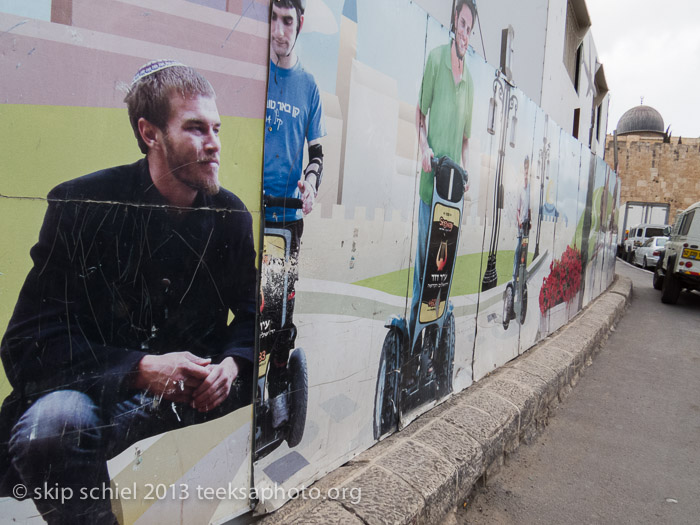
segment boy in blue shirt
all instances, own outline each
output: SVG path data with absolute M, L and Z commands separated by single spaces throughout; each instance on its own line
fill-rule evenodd
M 291 232 L 291 266 L 288 284 L 286 321 L 271 357 L 268 379 L 268 391 L 273 403 L 273 425 L 276 429 L 288 420 L 285 403 L 275 403 L 274 398 L 285 391 L 287 383 L 286 368 L 290 350 L 294 347 L 296 332 L 293 322 L 295 283 L 298 277 L 297 266 L 300 242 L 303 231 L 303 217 L 312 211 L 322 175 L 323 155 L 320 139 L 326 135 L 319 89 L 312 75 L 302 67 L 295 50 L 296 41 L 304 21 L 305 0 L 274 0 L 272 4 L 270 42 L 270 67 L 265 128 L 264 191 L 267 196 L 302 199 L 302 209 L 265 206 L 265 223 L 267 228 L 284 228 Z M 309 162 L 302 173 L 304 141 L 308 144 Z

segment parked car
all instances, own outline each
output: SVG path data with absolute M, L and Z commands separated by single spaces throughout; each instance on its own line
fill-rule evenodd
M 634 262 L 634 252 L 643 245 L 644 242 L 652 236 L 664 236 L 664 229 L 668 225 L 643 223 L 630 228 L 628 237 L 625 239 L 623 247 L 624 249 L 623 258 L 628 262 Z
M 642 244 L 642 246 L 635 250 L 634 255 L 633 264 L 642 266 L 645 269 L 652 266 L 655 266 L 664 247 L 668 239 L 666 236 L 655 236 L 648 239 Z
M 671 304 L 676 303 L 683 288 L 690 290 L 700 290 L 700 202 L 697 202 L 686 209 L 678 216 L 665 247 L 665 253 L 654 273 L 654 287 L 658 289 L 659 281 L 662 292 L 661 302 Z

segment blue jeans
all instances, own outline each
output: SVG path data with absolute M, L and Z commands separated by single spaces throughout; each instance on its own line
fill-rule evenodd
M 422 281 L 427 255 L 427 246 L 429 231 L 431 223 L 431 207 L 419 198 L 418 219 L 418 230 L 416 252 L 416 256 L 414 262 L 414 273 L 412 299 L 409 328 L 415 328 L 414 323 L 417 323 L 420 305 L 419 301 L 422 287 Z
M 523 234 L 521 230 L 518 235 L 516 245 L 514 258 L 513 269 L 513 283 L 517 282 L 516 281 L 519 269 L 520 261 L 522 250 L 522 246 Z
M 207 413 L 201 413 L 184 404 L 155 399 L 149 395 L 141 393 L 106 408 L 100 407 L 86 394 L 72 390 L 55 391 L 40 398 L 25 411 L 12 430 L 9 446 L 12 463 L 45 520 L 50 524 L 117 524 L 109 499 L 82 497 L 91 494 L 102 494 L 103 487 L 110 487 L 110 480 L 106 462 L 137 441 L 158 434 L 220 417 L 249 402 L 246 395 L 238 396 L 236 391 L 238 383 L 234 383 L 231 395 L 222 405 Z M 59 492 L 46 494 L 46 488 L 58 487 Z M 244 383 L 241 388 L 251 389 L 252 385 Z M 61 495 L 73 495 L 62 501 Z

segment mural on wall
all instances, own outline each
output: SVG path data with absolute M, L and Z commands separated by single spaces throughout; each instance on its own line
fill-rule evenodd
M 263 457 L 285 441 L 290 448 L 300 443 L 304 432 L 308 399 L 308 375 L 304 349 L 296 346 L 297 328 L 293 319 L 298 275 L 298 264 L 305 216 L 312 212 L 323 175 L 323 149 L 321 140 L 326 134 L 320 92 L 314 78 L 303 66 L 296 52 L 296 41 L 305 23 L 305 4 L 296 0 L 277 0 L 271 4 L 270 29 L 270 57 L 265 126 L 265 146 L 263 180 L 265 216 L 261 297 L 260 337 L 258 385 L 256 403 L 256 459 Z M 307 163 L 303 163 L 305 146 L 308 146 Z
M 4 481 L 0 510 L 21 522 L 52 506 L 69 512 L 113 513 L 121 523 L 224 522 L 255 507 L 257 514 L 277 509 L 294 493 L 515 357 L 564 324 L 612 282 L 619 179 L 527 97 L 509 73 L 493 69 L 470 45 L 479 12 L 470 0 L 454 0 L 450 27 L 444 27 L 411 0 L 244 0 L 172 0 L 155 8 L 150 0 L 48 2 L 33 15 L 17 3 L 0 14 L 6 37 L 0 39 L 3 92 L 9 94 L 1 109 L 0 141 L 14 146 L 0 152 L 2 234 L 9 248 L 0 261 L 0 321 L 5 333 L 0 393 L 5 401 L 0 446 L 7 447 L 13 421 L 59 391 L 80 394 L 69 403 L 91 403 L 102 410 L 139 399 L 134 415 L 157 414 L 157 424 L 127 419 L 107 427 L 129 431 L 128 439 L 105 438 L 77 480 L 55 478 L 63 471 L 52 468 L 50 481 L 78 493 L 87 482 L 131 490 L 87 501 L 11 500 L 12 477 Z M 193 67 L 214 86 L 217 97 L 173 98 L 167 120 L 130 129 L 124 90 L 183 68 L 170 62 L 147 68 L 132 86 L 132 76 L 148 61 L 165 57 Z M 138 371 L 144 356 L 179 360 L 183 373 L 147 387 Z M 160 158 L 166 180 L 196 199 L 186 203 L 160 185 L 157 168 L 140 161 L 134 134 L 141 137 L 142 152 Z M 20 462 L 24 471 L 2 470 L 35 483 L 55 460 Z M 75 176 L 122 165 L 135 184 L 106 182 L 113 170 L 73 183 Z M 183 114 L 188 125 L 166 135 L 161 130 Z M 209 196 L 216 166 L 223 191 Z
M 385 424 L 396 425 L 385 413 L 387 408 L 397 407 L 401 426 L 405 426 L 430 403 L 439 400 L 452 391 L 452 374 L 456 337 L 455 330 L 454 305 L 449 299 L 459 244 L 465 194 L 469 188 L 468 174 L 465 170 L 468 160 L 468 149 L 472 126 L 474 83 L 467 62 L 468 43 L 476 18 L 476 11 L 472 2 L 459 2 L 452 17 L 453 39 L 442 37 L 440 44 L 427 51 L 415 111 L 419 176 L 418 181 L 417 210 L 414 214 L 415 250 L 410 310 L 408 316 L 393 318 L 382 349 L 388 362 L 398 365 L 398 382 L 388 375 L 384 379 L 380 368 L 375 406 L 382 405 L 381 427 L 375 438 L 385 433 Z M 375 427 L 380 423 L 375 412 Z
M 558 156 L 554 157 L 554 163 L 558 174 L 553 193 L 556 201 L 550 206 L 559 215 L 555 225 L 553 254 L 542 282 L 538 298 L 538 303 L 540 314 L 540 338 L 548 335 L 566 323 L 579 310 L 579 293 L 581 289 L 581 272 L 580 239 L 576 239 L 577 227 L 582 219 L 583 207 L 579 205 L 579 186 L 581 158 L 581 143 L 559 130 L 557 144 Z
M 593 196 L 588 204 L 591 152 L 563 131 L 503 73 L 495 70 L 468 45 L 478 14 L 472 2 L 455 1 L 452 27 L 443 27 L 409 0 L 390 0 L 379 4 L 362 0 L 328 0 L 307 5 L 292 54 L 320 92 L 325 137 L 313 121 L 290 148 L 295 159 L 305 156 L 293 173 L 282 171 L 298 188 L 297 205 L 303 206 L 307 172 L 314 190 L 312 212 L 294 212 L 303 219 L 303 238 L 296 266 L 279 259 L 277 268 L 286 268 L 286 282 L 296 281 L 294 293 L 277 288 L 278 296 L 293 297 L 295 352 L 303 348 L 307 373 L 300 382 L 306 390 L 303 411 L 293 408 L 291 375 L 285 391 L 288 435 L 254 463 L 257 490 L 306 485 L 392 432 L 398 431 L 421 413 L 530 348 L 538 340 L 557 329 L 581 308 L 588 261 L 581 256 L 583 241 L 608 243 L 586 220 L 594 210 Z M 267 134 L 274 132 L 274 95 L 280 70 L 271 66 Z M 323 183 L 316 187 L 313 142 L 318 136 L 323 152 Z M 288 439 L 297 422 L 290 416 L 303 412 L 305 417 L 301 441 Z M 284 503 L 284 494 L 262 501 L 257 511 L 269 511 Z M 598 271 L 593 297 L 612 280 L 612 273 Z M 274 29 L 270 56 L 275 66 Z
M 249 509 L 256 304 L 256 245 L 262 165 L 262 130 L 267 64 L 267 7 L 227 13 L 181 0 L 156 8 L 143 2 L 76 1 L 47 3 L 46 17 L 14 9 L 23 3 L 3 3 L 2 9 L 0 139 L 7 147 L 0 152 L 2 237 L 0 320 L 3 329 L 0 428 L 1 515 L 20 523 L 59 522 L 177 523 L 225 520 Z M 235 488 L 241 498 L 212 496 L 220 488 Z
M 616 183 L 615 174 L 603 160 L 595 157 L 595 182 L 592 213 L 592 224 L 589 248 L 589 264 L 590 284 L 587 288 L 587 302 L 601 293 L 607 285 L 610 269 L 610 260 L 612 256 L 609 252 L 609 244 L 612 234 L 610 227 L 615 215 L 616 198 L 613 194 Z
M 528 241 L 525 253 L 532 253 L 531 261 L 521 255 L 519 263 L 523 273 L 527 278 L 521 298 L 520 315 L 526 321 L 520 323 L 519 353 L 524 352 L 542 337 L 540 329 L 537 299 L 541 291 L 542 282 L 547 270 L 547 264 L 555 250 L 556 231 L 560 214 L 555 205 L 557 173 L 556 166 L 552 166 L 551 157 L 558 154 L 558 129 L 540 108 L 534 107 L 534 127 L 532 131 L 532 152 L 529 158 L 529 169 L 530 179 L 529 186 L 531 211 L 528 236 L 524 238 Z M 533 307 L 528 314 L 528 306 Z M 521 201 L 523 193 L 521 189 Z

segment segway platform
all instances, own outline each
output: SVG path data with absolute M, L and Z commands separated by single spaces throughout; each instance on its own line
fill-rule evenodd
M 269 374 L 273 356 L 280 345 L 292 345 L 296 335 L 296 328 L 288 317 L 290 301 L 294 298 L 289 296 L 289 286 L 293 270 L 290 254 L 291 232 L 287 229 L 266 227 L 264 231 L 261 273 L 261 303 L 258 359 L 259 363 L 255 405 L 255 460 L 262 458 L 286 441 L 290 448 L 300 443 L 304 433 L 308 395 L 308 382 L 306 358 L 302 347 L 290 350 L 286 373 L 287 383 L 280 394 L 272 399 L 269 394 Z M 297 199 L 265 197 L 266 206 L 284 206 L 290 208 L 301 208 L 301 201 Z M 274 404 L 286 407 L 287 422 L 275 425 L 273 421 Z

